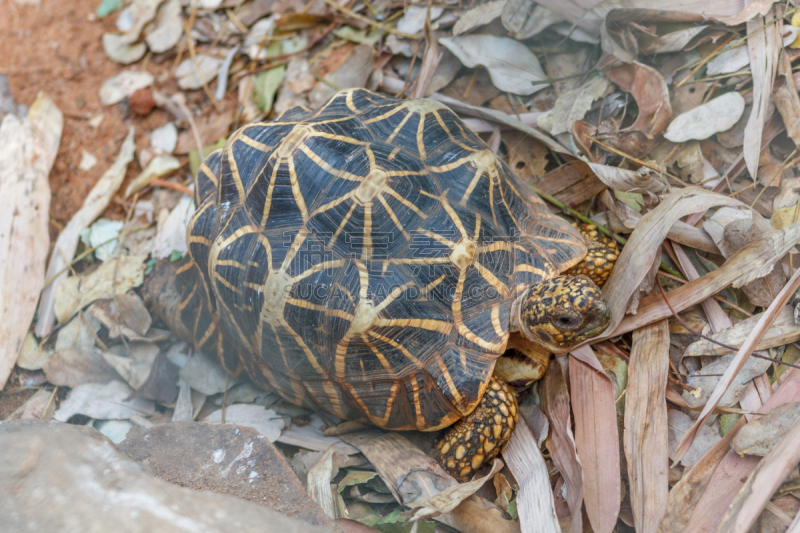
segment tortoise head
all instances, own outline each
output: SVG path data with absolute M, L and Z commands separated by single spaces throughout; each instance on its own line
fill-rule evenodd
M 568 352 L 571 348 L 600 333 L 607 327 L 611 319 L 611 313 L 602 292 L 592 280 L 582 275 L 576 276 L 564 275 L 535 284 L 520 296 L 518 304 L 519 313 L 517 327 L 524 336 L 553 353 L 559 354 Z

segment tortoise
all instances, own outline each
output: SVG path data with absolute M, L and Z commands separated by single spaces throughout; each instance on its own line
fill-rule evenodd
M 188 252 L 179 263 L 160 265 L 144 286 L 146 299 L 173 331 L 204 354 L 217 359 L 232 376 L 245 375 L 257 385 L 275 390 L 290 403 L 318 407 L 342 419 L 364 421 L 386 429 L 431 431 L 453 426 L 439 442 L 440 461 L 449 472 L 463 481 L 504 449 L 519 418 L 515 390 L 541 377 L 551 353 L 561 353 L 607 328 L 611 315 L 599 287 L 584 273 L 604 282 L 617 251 L 613 243 L 588 227 L 576 228 L 555 214 L 447 107 L 431 99 L 399 100 L 359 88 L 338 92 L 319 109 L 292 108 L 271 122 L 246 125 L 231 136 L 224 148 L 209 155 L 197 173 L 194 199 L 197 207 L 186 232 Z

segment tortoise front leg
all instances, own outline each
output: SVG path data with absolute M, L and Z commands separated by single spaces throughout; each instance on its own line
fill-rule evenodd
M 507 384 L 493 376 L 488 384 L 486 391 L 478 407 L 466 417 L 455 423 L 438 445 L 439 460 L 448 472 L 461 482 L 468 481 L 472 476 L 484 463 L 493 459 L 504 450 L 518 421 L 518 407 L 515 394 Z

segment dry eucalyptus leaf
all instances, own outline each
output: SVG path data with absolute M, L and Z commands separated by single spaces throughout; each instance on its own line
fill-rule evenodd
M 562 94 L 556 101 L 554 108 L 540 116 L 538 120 L 538 126 L 553 135 L 572 131 L 573 125 L 577 120 L 582 120 L 586 114 L 591 108 L 594 101 L 602 97 L 609 88 L 609 81 L 605 76 L 600 75 L 593 78 L 581 87 Z
M 113 33 L 105 33 L 102 37 L 102 42 L 105 53 L 111 60 L 119 64 L 126 65 L 134 63 L 142 58 L 148 49 L 145 44 L 140 42 L 131 44 L 126 41 L 124 35 Z
M 706 404 L 720 381 L 723 374 L 729 367 L 736 354 L 730 354 L 721 357 L 689 376 L 686 381 L 687 385 L 693 389 L 692 391 L 684 391 L 683 396 L 691 407 L 697 407 Z M 719 405 L 723 407 L 731 407 L 737 403 L 748 383 L 754 378 L 764 373 L 773 364 L 768 360 L 753 357 L 749 357 L 720 400 Z
M 663 136 L 673 142 L 683 142 L 694 139 L 699 140 L 707 139 L 713 134 L 729 130 L 740 118 L 744 110 L 745 104 L 744 99 L 737 91 L 731 91 L 677 117 L 672 121 Z
M 151 160 L 143 171 L 131 181 L 125 192 L 125 197 L 128 198 L 132 195 L 148 186 L 152 180 L 166 175 L 180 167 L 180 162 L 177 158 L 167 155 L 162 155 L 156 157 Z
M 200 89 L 204 83 L 208 83 L 216 77 L 219 68 L 223 60 L 214 56 L 203 54 L 198 54 L 194 60 L 190 58 L 184 59 L 175 71 L 175 76 L 179 87 L 185 90 Z
M 690 467 L 697 463 L 721 438 L 717 431 L 708 425 L 704 425 L 695 439 L 689 451 L 683 457 L 680 462 L 683 466 Z M 694 422 L 691 417 L 680 411 L 673 409 L 668 409 L 668 433 L 669 455 L 671 460 L 675 461 L 675 452 L 682 437 L 692 426 Z
M 159 7 L 164 0 L 137 0 L 129 5 L 129 13 L 132 19 L 132 27 L 125 33 L 124 38 L 127 43 L 133 43 L 138 40 L 144 27 L 155 18 Z
M 501 15 L 502 24 L 508 31 L 511 36 L 519 40 L 524 40 L 536 35 L 549 27 L 565 20 L 563 16 L 532 0 L 507 0 Z
M 57 289 L 54 305 L 55 314 L 58 319 L 59 323 L 63 323 L 77 311 L 85 307 L 96 300 L 113 298 L 115 295 L 124 293 L 143 282 L 146 256 L 118 256 L 102 264 L 94 271 L 83 276 L 75 276 L 67 278 Z
M 550 85 L 549 82 L 543 82 L 547 77 L 542 69 L 536 56 L 523 44 L 513 39 L 491 35 L 469 35 L 465 36 L 439 39 L 439 43 L 446 47 L 466 66 L 472 68 L 483 65 L 488 71 L 493 83 L 498 89 L 521 95 L 530 95 Z
M 746 46 L 742 45 L 722 52 L 716 56 L 707 63 L 706 72 L 707 76 L 714 76 L 736 72 L 745 68 L 750 64 L 750 57 Z
M 187 196 L 183 196 L 176 207 L 174 208 L 165 216 L 166 210 L 162 210 L 159 214 L 157 228 L 157 233 L 153 243 L 153 249 L 152 253 L 153 257 L 159 259 L 167 257 L 176 251 L 185 254 L 188 250 L 186 242 L 186 235 L 188 224 L 195 212 L 195 206 L 192 198 Z
M 479 5 L 465 12 L 458 20 L 453 27 L 453 35 L 457 36 L 470 30 L 489 23 L 501 16 L 505 5 L 508 0 L 494 0 L 487 3 Z
M 64 350 L 73 349 L 83 351 L 88 351 L 95 347 L 97 335 L 95 334 L 101 329 L 101 323 L 96 319 L 90 315 L 77 315 L 59 330 L 54 347 L 55 350 Z
M 800 416 L 800 402 L 790 402 L 776 407 L 764 416 L 754 418 L 737 433 L 733 440 L 732 445 L 733 450 L 741 455 L 753 455 L 764 456 L 771 450 L 775 443 L 781 439 Z
M 795 323 L 792 306 L 786 306 L 778 315 L 762 339 L 756 346 L 756 350 L 766 350 L 791 343 L 800 340 L 800 327 Z M 713 340 L 736 348 L 740 347 L 761 318 L 764 313 L 759 313 L 736 324 L 731 328 L 709 336 Z M 713 342 L 701 338 L 687 347 L 684 353 L 684 357 L 709 355 L 723 355 L 733 353 L 728 349 Z
M 115 370 L 105 362 L 99 349 L 94 348 L 88 350 L 74 349 L 56 350 L 44 361 L 42 368 L 49 383 L 59 386 L 74 387 L 86 384 L 106 383 L 119 377 Z
M 648 34 L 645 33 L 640 36 L 640 47 L 639 52 L 642 54 L 655 54 L 664 53 L 681 52 L 694 38 L 705 30 L 708 26 L 696 26 L 686 28 L 653 38 Z
M 101 104 L 105 106 L 116 104 L 129 97 L 135 92 L 140 89 L 148 87 L 153 84 L 154 80 L 153 75 L 145 71 L 136 71 L 132 70 L 123 72 L 105 81 L 99 91 L 99 96 Z
M 770 305 L 788 279 L 782 268 L 773 268 L 768 274 L 743 286 L 742 289 L 753 304 L 762 307 L 766 307 Z M 763 233 L 758 230 L 752 220 L 741 219 L 736 220 L 725 226 L 723 239 L 725 250 L 730 253 L 734 253 Z
M 182 367 L 179 374 L 192 388 L 206 395 L 211 395 L 225 391 L 227 387 L 231 386 L 237 381 L 231 377 L 218 365 L 213 363 L 200 353 L 195 351 Z
M 174 47 L 180 40 L 183 35 L 183 20 L 181 16 L 181 9 L 180 0 L 167 0 L 159 9 L 154 21 L 146 25 L 144 29 L 145 41 L 149 49 L 154 53 L 162 53 L 167 51 Z
M 275 442 L 280 435 L 281 431 L 285 426 L 283 418 L 276 413 L 271 409 L 267 409 L 260 405 L 246 404 L 235 404 L 224 409 L 225 424 L 250 427 L 256 430 L 263 435 L 271 442 Z M 216 424 L 222 424 L 223 409 L 219 409 L 202 420 L 209 423 Z
M 374 49 L 367 45 L 359 45 L 354 47 L 351 53 L 337 69 L 323 76 L 327 82 L 341 88 L 364 87 L 373 69 Z M 317 82 L 308 97 L 311 107 L 318 107 L 335 94 L 336 90 L 322 82 Z
M 33 104 L 24 120 L 10 114 L 4 117 L 0 126 L 0 196 L 4 208 L 0 212 L 0 283 L 0 377 L 0 390 L 2 390 L 20 352 L 36 310 L 36 302 L 46 282 L 45 266 L 50 243 L 48 225 L 51 196 L 48 175 L 57 155 L 63 124 L 62 114 L 48 96 L 40 95 Z
M 151 415 L 155 413 L 154 405 L 152 401 L 137 397 L 128 400 L 134 391 L 125 383 L 115 380 L 105 384 L 86 384 L 74 387 L 54 415 L 54 419 L 65 422 L 74 415 L 81 414 L 96 419 L 120 419 L 125 420 L 137 415 Z

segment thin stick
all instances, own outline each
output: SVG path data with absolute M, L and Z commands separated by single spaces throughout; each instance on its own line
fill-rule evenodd
M 189 196 L 193 196 L 193 191 L 186 186 L 178 183 L 166 180 L 156 178 L 151 180 L 150 185 L 173 189 Z

